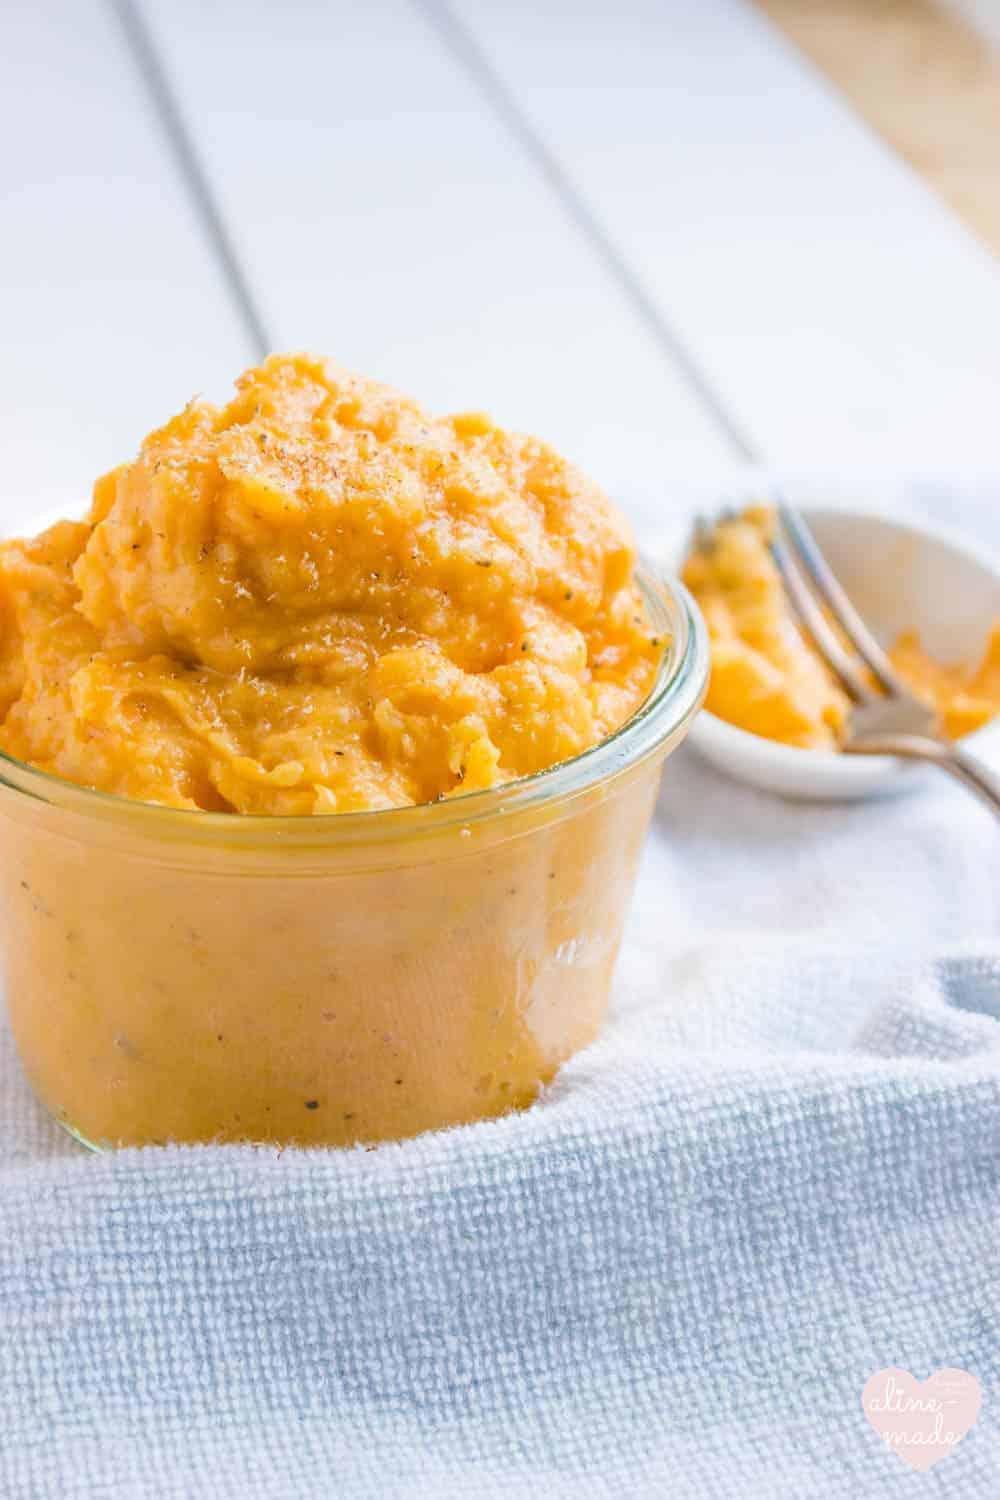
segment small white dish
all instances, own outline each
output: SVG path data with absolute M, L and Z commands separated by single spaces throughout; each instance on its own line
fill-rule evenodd
M 932 528 L 861 511 L 809 505 L 800 507 L 823 553 L 851 599 L 883 645 L 890 645 L 903 630 L 915 628 L 927 653 L 946 664 L 978 661 L 986 647 L 991 627 L 1000 616 L 1000 565 L 982 549 Z M 707 761 L 736 780 L 788 797 L 809 800 L 854 800 L 902 791 L 939 772 L 886 757 L 851 756 L 786 746 L 757 736 L 702 710 L 690 731 L 689 742 Z M 995 720 L 961 742 L 985 760 L 1000 749 L 1000 720 Z M 672 563 L 678 568 L 684 559 L 680 547 L 673 547 Z

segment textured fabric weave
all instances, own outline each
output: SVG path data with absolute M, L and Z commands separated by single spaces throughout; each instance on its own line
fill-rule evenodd
M 150 1497 L 506 1497 L 710 1500 L 874 1500 L 880 1496 L 991 1500 L 1000 1494 L 1000 837 L 986 814 L 956 788 L 932 780 L 920 794 L 864 807 L 796 807 L 725 783 L 684 751 L 670 762 L 618 978 L 613 1020 L 602 1040 L 567 1066 L 545 1099 L 526 1115 L 375 1150 L 326 1153 L 174 1148 L 91 1159 L 55 1130 L 29 1096 L 5 1033 L 0 1048 L 0 1492 L 5 1497 Z M 863 1416 L 859 1393 L 873 1371 L 896 1364 L 923 1378 L 945 1364 L 971 1370 L 984 1387 L 982 1415 L 963 1443 L 928 1474 L 914 1474 L 883 1446 Z

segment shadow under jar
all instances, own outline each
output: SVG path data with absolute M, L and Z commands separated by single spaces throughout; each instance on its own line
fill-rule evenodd
M 396 1139 L 525 1107 L 568 1057 L 596 1037 L 606 1008 L 611 974 L 664 759 L 685 735 L 707 687 L 707 646 L 699 616 L 684 590 L 643 573 L 639 577 L 654 628 L 668 640 L 653 689 L 637 713 L 609 739 L 573 760 L 506 786 L 429 805 L 355 814 L 286 818 L 177 811 L 92 792 L 0 756 L 0 938 L 8 1007 L 23 1065 L 36 1092 L 57 1120 L 83 1143 L 96 1147 L 213 1140 L 336 1145 Z

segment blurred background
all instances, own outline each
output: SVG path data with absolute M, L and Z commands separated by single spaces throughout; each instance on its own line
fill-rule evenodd
M 434 409 L 488 408 L 503 423 L 539 433 L 591 471 L 644 528 L 657 525 L 686 484 L 715 485 L 748 463 L 814 471 L 1000 472 L 1000 276 L 1000 3 L 899 0 L 350 0 L 3 0 L 0 57 L 0 259 L 3 293 L 1 524 L 49 507 L 82 505 L 95 475 L 132 454 L 142 435 L 197 392 L 223 399 L 234 375 L 270 348 L 307 347 L 404 388 Z

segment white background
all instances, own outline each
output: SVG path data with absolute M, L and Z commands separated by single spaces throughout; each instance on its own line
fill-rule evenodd
M 749 459 L 837 473 L 845 468 L 1000 471 L 1000 281 L 994 259 L 760 14 L 736 0 L 505 0 L 287 0 L 282 6 L 236 0 L 7 0 L 0 23 L 0 273 L 2 300 L 0 521 L 85 499 L 95 475 L 132 454 L 141 436 L 198 390 L 222 398 L 232 377 L 258 355 L 255 318 L 269 347 L 310 347 L 407 388 L 434 408 L 489 407 L 500 420 L 541 433 L 591 470 L 643 525 L 660 524 L 689 480 L 714 484 Z

